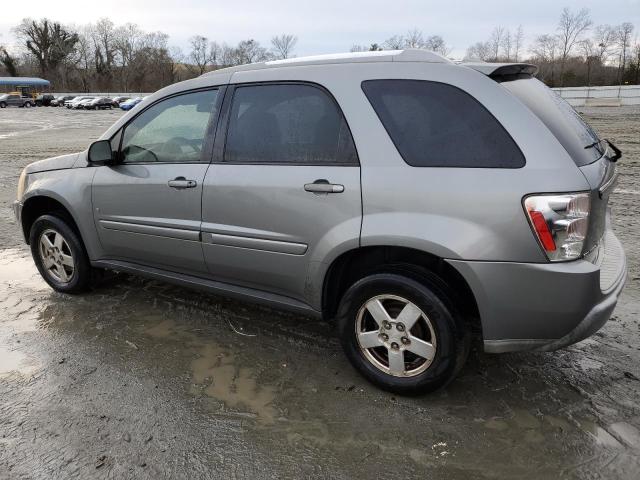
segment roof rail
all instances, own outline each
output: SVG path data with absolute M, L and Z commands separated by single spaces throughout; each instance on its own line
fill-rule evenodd
M 392 62 L 413 62 L 436 63 L 452 63 L 450 60 L 434 52 L 421 49 L 406 49 L 404 50 L 396 50 L 343 53 L 301 57 L 235 66 L 207 72 L 202 76 L 214 75 L 218 73 L 229 73 L 239 71 L 253 70 L 294 66 L 353 63 Z

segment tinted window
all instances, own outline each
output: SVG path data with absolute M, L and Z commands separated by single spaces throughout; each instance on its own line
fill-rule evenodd
M 353 164 L 358 162 L 352 138 L 341 112 L 333 100 L 321 89 L 308 85 L 295 85 L 265 85 L 240 87 L 235 90 L 231 110 L 224 157 L 225 162 L 258 163 L 306 164 L 312 165 L 323 164 Z
M 575 110 L 555 92 L 538 80 L 532 78 L 503 82 L 502 85 L 506 88 L 527 106 L 546 126 L 563 146 L 579 167 L 593 162 L 601 157 L 604 152 L 598 144 L 599 140 L 597 135 Z
M 121 154 L 124 163 L 156 162 L 192 162 L 209 161 L 202 154 L 207 129 L 217 95 L 217 90 L 190 93 L 169 98 L 158 103 L 147 109 L 126 126 L 123 136 Z
M 524 156 L 512 139 L 496 119 L 476 100 L 468 94 L 453 86 L 436 82 L 413 80 L 374 80 L 363 82 L 363 90 L 405 162 L 415 167 L 471 167 L 494 168 L 521 168 L 525 163 Z

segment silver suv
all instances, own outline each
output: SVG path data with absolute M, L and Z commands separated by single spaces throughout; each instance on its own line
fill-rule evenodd
M 616 180 L 615 162 L 621 154 L 610 142 L 598 138 L 578 114 L 534 77 L 536 67 L 525 64 L 455 64 L 431 52 L 409 50 L 301 58 L 218 70 L 160 90 L 123 117 L 84 152 L 30 164 L 20 177 L 15 211 L 42 277 L 57 291 L 75 293 L 87 289 L 92 269 L 115 269 L 333 320 L 348 358 L 363 375 L 382 388 L 401 393 L 426 392 L 445 385 L 459 371 L 467 356 L 472 338 L 481 338 L 486 352 L 506 352 L 533 349 L 553 350 L 581 340 L 597 331 L 611 315 L 626 278 L 625 255 L 609 224 L 607 202 Z

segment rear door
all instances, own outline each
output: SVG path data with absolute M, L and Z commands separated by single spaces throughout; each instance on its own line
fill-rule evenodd
M 239 84 L 228 91 L 223 108 L 226 128 L 219 129 L 214 160 L 206 176 L 203 197 L 203 215 L 202 236 L 205 260 L 211 276 L 223 281 L 265 290 L 304 300 L 307 272 L 311 262 L 321 260 L 336 245 L 348 239 L 358 247 L 361 219 L 360 168 L 351 133 L 338 105 L 327 91 L 316 85 L 304 83 Z
M 181 272 L 194 273 L 206 271 L 200 241 L 201 201 L 203 181 L 211 156 L 213 135 L 222 94 L 217 88 L 186 93 L 164 99 L 145 109 L 126 125 L 121 134 L 121 144 L 117 165 L 99 167 L 94 178 L 92 192 L 95 222 L 102 246 L 108 258 L 119 259 Z

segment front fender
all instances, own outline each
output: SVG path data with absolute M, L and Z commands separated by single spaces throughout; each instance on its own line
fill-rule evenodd
M 30 174 L 29 184 L 21 200 L 23 204 L 23 216 L 28 213 L 30 205 L 34 205 L 37 198 L 48 198 L 54 200 L 62 205 L 73 219 L 77 226 L 90 259 L 96 259 L 101 256 L 102 251 L 93 220 L 93 214 L 91 192 L 92 181 L 96 171 L 95 167 L 42 172 Z

